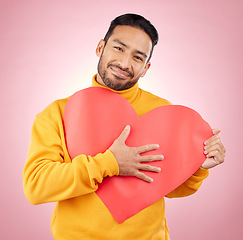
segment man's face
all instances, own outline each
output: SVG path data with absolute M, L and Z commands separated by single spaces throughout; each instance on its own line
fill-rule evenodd
M 105 44 L 104 40 L 101 40 L 98 45 L 96 51 L 97 56 L 100 57 L 98 65 L 98 71 L 97 80 L 101 85 L 106 86 L 114 90 L 121 91 L 129 88 L 133 86 L 139 79 L 145 75 L 150 66 L 150 62 L 146 63 L 149 57 L 152 49 L 152 42 L 149 36 L 142 30 L 129 26 L 117 26 L 108 40 L 106 44 Z

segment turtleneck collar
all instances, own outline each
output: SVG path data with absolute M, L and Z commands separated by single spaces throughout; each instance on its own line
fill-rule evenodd
M 105 88 L 117 93 L 123 97 L 131 103 L 129 104 L 134 104 L 138 99 L 140 97 L 140 93 L 138 85 L 138 83 L 137 83 L 132 87 L 128 89 L 120 91 L 116 91 L 109 88 L 105 86 L 103 86 L 96 81 L 96 78 L 97 74 L 95 74 L 92 79 L 92 83 L 91 87 L 100 87 Z

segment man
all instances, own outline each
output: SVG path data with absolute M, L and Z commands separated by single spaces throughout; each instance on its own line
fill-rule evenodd
M 170 239 L 165 217 L 164 198 L 161 199 L 120 224 L 117 223 L 95 192 L 104 178 L 117 175 L 126 176 L 133 176 L 139 178 L 143 181 L 152 182 L 153 180 L 139 170 L 160 172 L 160 169 L 142 162 L 148 162 L 162 160 L 163 155 L 146 155 L 140 156 L 141 153 L 159 148 L 157 143 L 138 147 L 129 147 L 124 143 L 129 136 L 130 127 L 126 126 L 122 133 L 106 151 L 93 156 L 80 155 L 71 160 L 66 147 L 63 125 L 63 113 L 68 98 L 51 103 L 44 111 L 37 115 L 32 129 L 31 142 L 27 161 L 24 170 L 24 190 L 27 198 L 33 204 L 37 204 L 49 202 L 57 202 L 53 214 L 51 222 L 52 235 L 58 240 L 95 239 Z M 168 101 L 138 88 L 138 80 L 145 75 L 151 64 L 150 60 L 154 48 L 158 40 L 158 33 L 151 23 L 141 16 L 133 14 L 125 14 L 113 20 L 105 37 L 97 46 L 96 53 L 99 58 L 98 73 L 92 80 L 92 86 L 107 88 L 116 92 L 128 100 L 140 117 L 155 107 L 171 104 Z M 213 130 L 214 136 L 205 142 L 205 153 L 207 158 L 202 166 L 183 184 L 166 196 L 169 197 L 182 197 L 192 194 L 197 191 L 203 181 L 208 175 L 208 169 L 213 167 L 223 162 L 225 155 L 225 149 L 218 134 L 220 130 Z

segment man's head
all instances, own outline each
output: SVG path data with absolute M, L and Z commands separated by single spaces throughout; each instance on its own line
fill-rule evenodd
M 100 57 L 98 69 L 97 81 L 101 84 L 110 88 L 118 91 L 127 89 L 133 86 L 139 79 L 145 75 L 151 64 L 149 61 L 151 57 L 154 47 L 158 41 L 158 33 L 151 23 L 143 17 L 135 14 L 127 14 L 120 16 L 113 20 L 105 36 L 104 40 L 101 40 L 98 45 L 96 51 L 97 56 Z
M 151 52 L 147 61 L 148 61 L 148 63 L 152 56 L 152 54 L 154 47 L 158 42 L 159 37 L 156 28 L 146 19 L 142 16 L 135 14 L 126 14 L 119 16 L 112 21 L 108 30 L 104 38 L 105 43 L 107 43 L 108 40 L 112 34 L 114 29 L 118 26 L 129 26 L 143 30 L 144 32 L 148 34 L 151 39 L 152 43 L 152 48 Z

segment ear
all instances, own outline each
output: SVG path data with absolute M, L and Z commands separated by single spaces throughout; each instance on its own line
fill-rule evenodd
M 151 62 L 150 62 L 146 63 L 146 64 L 141 75 L 141 77 L 144 77 L 146 73 L 150 67 L 151 66 Z
M 101 40 L 100 40 L 97 46 L 96 50 L 96 54 L 99 58 L 101 56 L 105 45 L 105 41 L 103 39 Z

